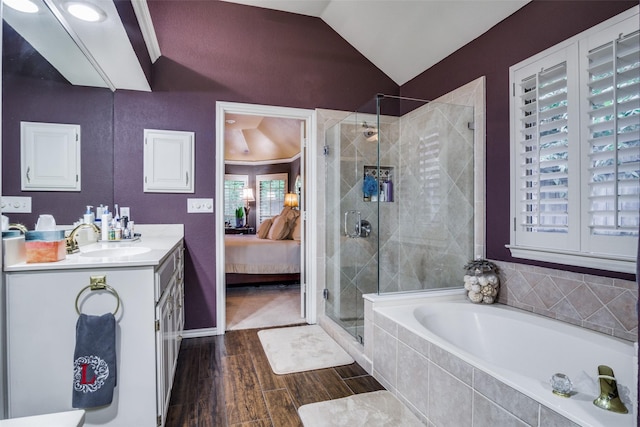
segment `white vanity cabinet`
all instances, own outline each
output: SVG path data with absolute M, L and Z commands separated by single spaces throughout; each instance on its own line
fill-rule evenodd
M 156 293 L 160 298 L 156 305 L 156 325 L 157 365 L 158 391 L 157 395 L 159 412 L 159 425 L 163 425 L 166 417 L 177 361 L 184 321 L 183 304 L 183 264 L 182 260 L 183 250 L 182 245 L 170 255 L 156 272 Z
M 118 266 L 99 268 L 70 268 L 49 270 L 11 271 L 5 273 L 7 318 L 8 416 L 19 417 L 71 410 L 73 379 L 73 359 L 75 344 L 75 329 L 78 316 L 75 305 L 79 292 L 88 285 L 92 276 L 106 276 L 106 284 L 116 290 L 121 303 L 116 315 L 117 384 L 111 405 L 86 411 L 86 426 L 118 426 L 154 427 L 163 426 L 179 347 L 183 322 L 177 318 L 183 314 L 175 308 L 182 305 L 182 263 L 183 245 L 181 240 L 156 265 L 140 265 L 128 267 L 122 262 Z M 117 303 L 115 295 L 105 290 L 94 291 L 86 290 L 80 294 L 78 305 L 82 313 L 98 315 L 115 310 Z

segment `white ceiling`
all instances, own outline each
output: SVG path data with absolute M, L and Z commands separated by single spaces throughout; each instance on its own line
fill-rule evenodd
M 224 0 L 230 2 L 262 7 L 318 17 L 324 21 L 396 83 L 402 85 L 476 38 L 529 2 L 531 0 Z

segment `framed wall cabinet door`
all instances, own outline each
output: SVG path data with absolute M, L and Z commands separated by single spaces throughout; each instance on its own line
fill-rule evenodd
M 178 193 L 194 193 L 194 148 L 195 136 L 194 132 L 144 129 L 144 192 Z
M 80 125 L 49 123 L 21 122 L 21 191 L 81 191 L 81 150 Z

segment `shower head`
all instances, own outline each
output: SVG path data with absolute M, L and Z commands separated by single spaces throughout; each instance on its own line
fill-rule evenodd
M 365 130 L 364 129 L 363 133 L 365 137 L 368 141 L 377 141 L 378 137 L 378 131 L 376 127 L 368 125 L 365 121 L 362 125 Z

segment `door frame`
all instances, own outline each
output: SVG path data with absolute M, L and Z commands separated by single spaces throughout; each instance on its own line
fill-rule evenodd
M 306 211 L 301 212 L 304 222 L 304 265 L 302 269 L 305 275 L 301 289 L 305 296 L 306 315 L 305 319 L 308 324 L 315 324 L 317 319 L 316 296 L 316 273 L 317 263 L 312 261 L 316 260 L 317 232 L 315 225 L 317 221 L 317 163 L 311 153 L 315 152 L 317 142 L 316 111 L 312 110 L 264 105 L 216 101 L 216 110 L 215 198 L 214 202 L 216 247 L 216 334 L 221 335 L 225 333 L 226 327 L 226 297 L 224 227 L 224 192 L 225 152 L 224 136 L 225 126 L 225 113 L 289 118 L 304 121 L 307 132 L 306 138 L 301 149 L 302 156 L 301 161 L 305 163 L 302 179 L 305 190 Z

